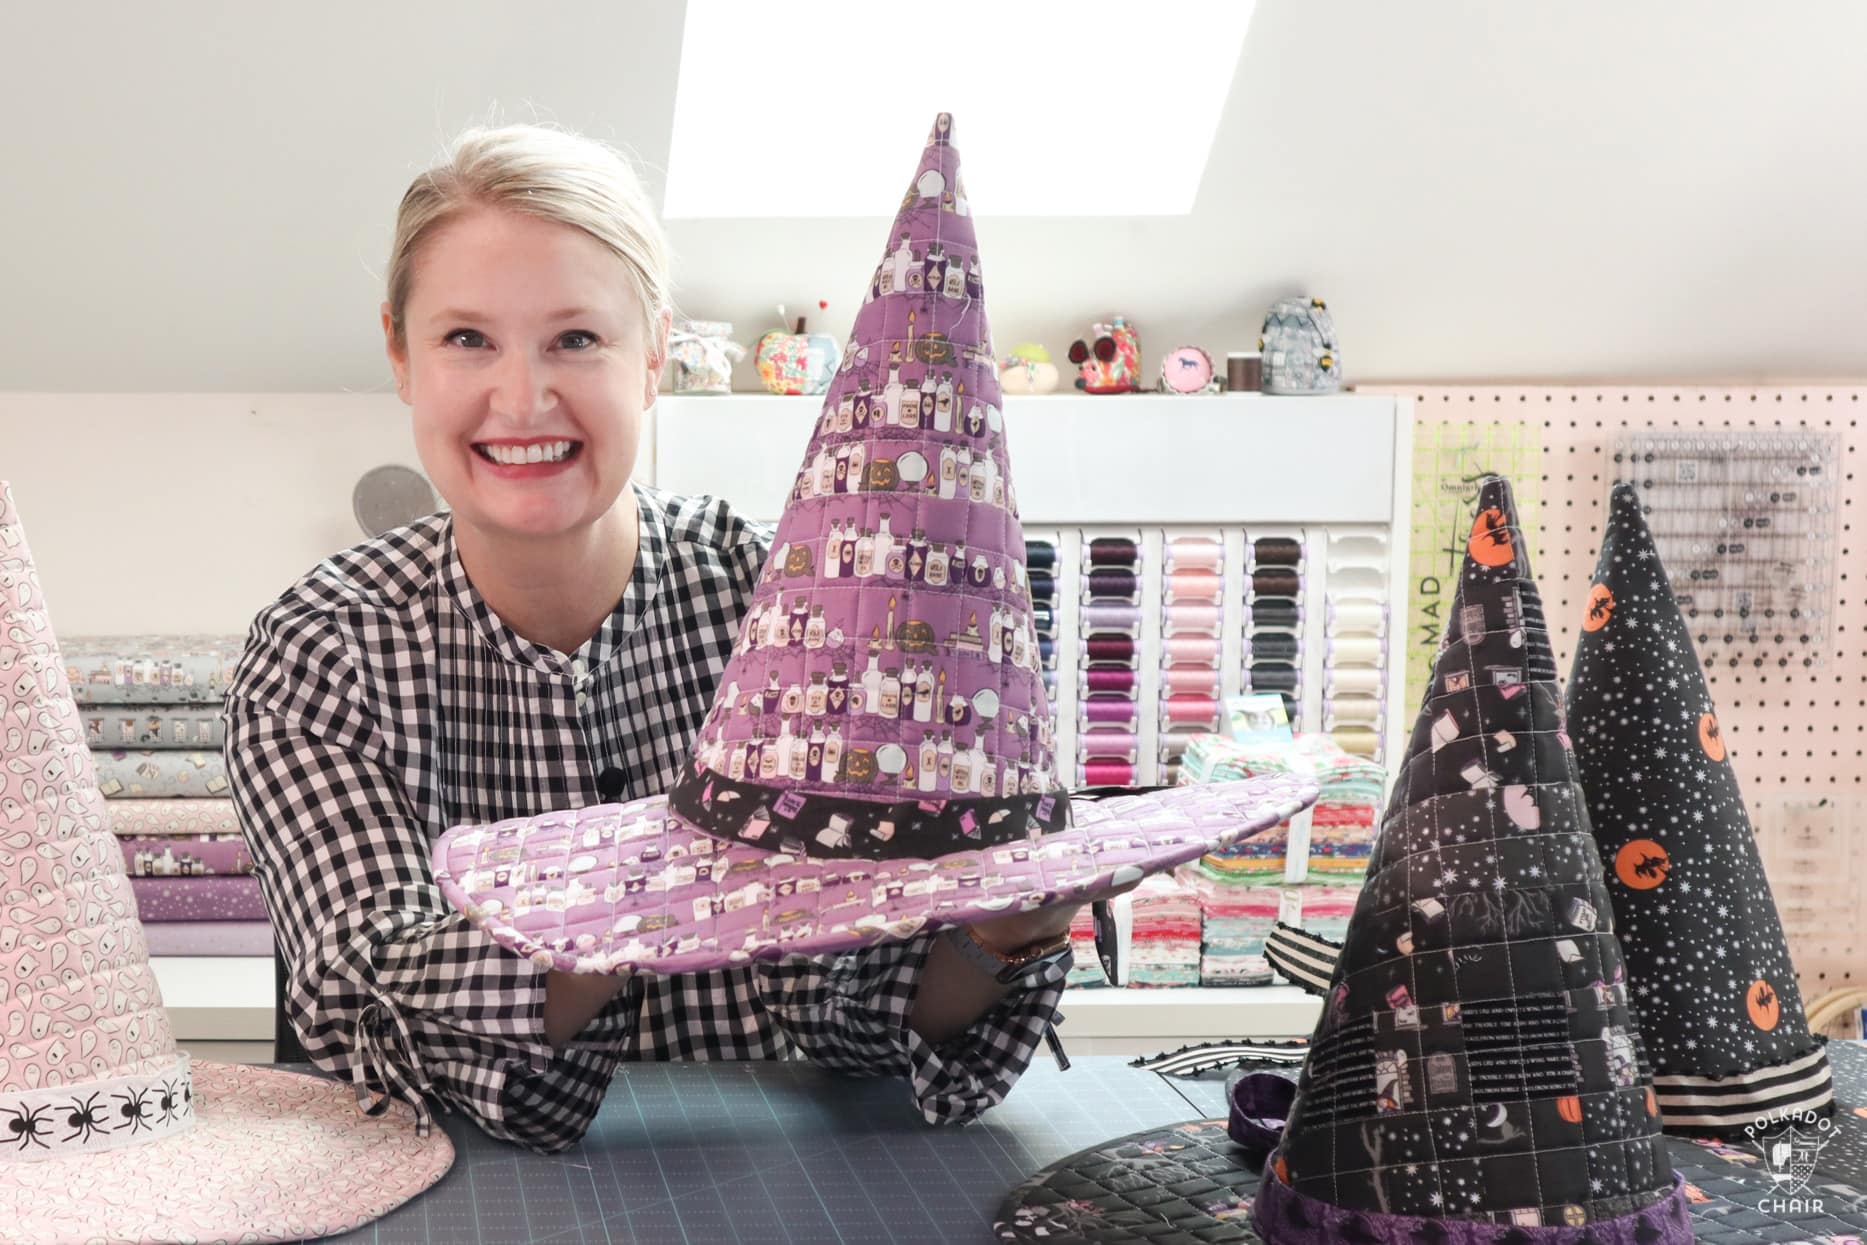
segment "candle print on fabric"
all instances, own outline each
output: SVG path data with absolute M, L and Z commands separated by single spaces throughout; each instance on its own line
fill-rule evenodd
M 498 942 L 537 963 L 572 972 L 687 972 L 791 954 L 842 951 L 1007 912 L 1071 902 L 1172 867 L 1279 821 L 1316 799 L 1315 782 L 1292 774 L 1194 789 L 1071 796 L 1056 769 L 1056 735 L 984 299 L 981 261 L 949 115 L 940 114 L 926 140 L 791 487 L 789 501 L 690 760 L 667 796 L 452 830 L 437 845 L 436 876 L 446 897 Z
M 1256 1229 L 1270 1245 L 1344 1242 L 1690 1243 L 1686 1200 L 1670 1164 L 1555 682 L 1554 659 L 1509 486 L 1495 476 L 1484 481 L 1448 626 L 1325 1001 L 1287 1122 L 1251 1211 Z
M 1700 662 L 1632 484 L 1614 488 L 1600 555 L 1584 608 L 1567 694 L 1576 753 L 1666 1127 L 1682 1133 L 1739 1131 L 1757 1119 L 1833 1110 L 1834 1094 L 1823 1042 L 1810 1034 L 1783 931 Z

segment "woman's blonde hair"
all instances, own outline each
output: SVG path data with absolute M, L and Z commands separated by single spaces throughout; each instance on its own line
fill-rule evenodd
M 665 234 L 634 169 L 622 155 L 599 141 L 545 126 L 522 124 L 493 128 L 470 128 L 455 138 L 443 162 L 414 178 L 400 202 L 387 277 L 387 297 L 397 344 L 406 348 L 404 316 L 424 242 L 440 227 L 467 210 L 484 207 L 513 211 L 578 228 L 621 259 L 645 316 L 646 339 L 651 352 L 659 347 L 659 322 L 671 306 L 670 254 Z

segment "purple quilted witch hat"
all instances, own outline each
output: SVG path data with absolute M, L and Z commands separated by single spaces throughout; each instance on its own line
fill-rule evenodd
M 667 797 L 450 831 L 437 847 L 436 877 L 451 901 L 497 940 L 542 964 L 575 972 L 688 971 L 786 954 L 831 952 L 1011 911 L 1080 900 L 1116 883 L 1173 867 L 1277 822 L 1316 799 L 1314 783 L 1288 776 L 1157 792 L 1073 797 L 1058 786 L 1051 711 L 1044 688 L 978 254 L 948 114 L 939 115 L 926 141 L 792 487 L 790 502 L 692 759 Z
M 1493 476 L 1483 483 L 1450 620 L 1302 1073 L 1293 1107 L 1252 1209 L 1257 1230 L 1270 1245 L 1364 1242 L 1472 1245 L 1684 1245 L 1694 1239 L 1660 1129 L 1659 1112 L 1557 689 L 1553 654 L 1508 484 Z

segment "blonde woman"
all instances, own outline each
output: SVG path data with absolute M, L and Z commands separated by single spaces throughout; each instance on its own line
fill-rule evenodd
M 584 978 L 539 971 L 474 930 L 444 903 L 429 870 L 430 843 L 449 826 L 657 794 L 669 787 L 708 708 L 766 553 L 770 534 L 714 498 L 676 496 L 631 484 L 642 413 L 654 400 L 671 318 L 668 245 L 633 171 L 607 147 L 557 130 L 519 126 L 462 134 L 443 163 L 415 179 L 400 204 L 381 317 L 386 349 L 426 473 L 451 508 L 324 560 L 257 615 L 227 697 L 227 757 L 237 806 L 288 968 L 286 1013 L 316 1065 L 352 1079 L 364 1101 L 394 1094 L 415 1104 L 425 1129 L 433 1100 L 463 1111 L 489 1134 L 543 1151 L 561 1150 L 584 1135 L 620 1059 L 808 1059 L 852 1074 L 901 1076 L 928 1121 L 964 1121 L 1003 1099 L 1056 1015 L 1061 969 L 1007 987 L 933 935 L 845 957 L 667 977 Z M 1066 906 L 981 924 L 987 946 L 1016 948 L 1056 937 L 1072 915 Z

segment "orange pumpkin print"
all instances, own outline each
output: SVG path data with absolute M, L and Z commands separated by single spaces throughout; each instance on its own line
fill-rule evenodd
M 1468 542 L 1468 552 L 1472 559 L 1483 566 L 1497 567 L 1509 564 L 1514 558 L 1513 536 L 1502 511 L 1496 508 L 1487 508 L 1477 514 Z
M 1698 727 L 1698 737 L 1701 747 L 1707 756 L 1715 762 L 1722 762 L 1726 757 L 1726 750 L 1719 724 L 1714 713 L 1706 712 L 1700 716 Z
M 1615 858 L 1615 876 L 1625 885 L 1634 890 L 1651 890 L 1662 884 L 1667 878 L 1670 868 L 1670 858 L 1664 847 L 1651 839 L 1637 839 L 1629 842 L 1620 849 Z
M 1585 631 L 1592 632 L 1600 630 L 1609 623 L 1615 603 L 1611 590 L 1604 584 L 1596 584 L 1591 589 L 1586 605 L 1583 624 Z
M 1579 1124 L 1582 1119 L 1583 1108 L 1580 1097 L 1571 1095 L 1558 1099 L 1557 1106 L 1560 1117 L 1565 1121 L 1572 1124 Z
M 1780 1020 L 1780 1001 L 1774 989 L 1767 980 L 1759 979 L 1748 988 L 1746 999 L 1749 1017 L 1754 1025 L 1765 1032 L 1772 1031 Z
M 1659 1106 L 1656 1094 L 1652 1087 L 1648 1087 L 1646 1091 L 1645 1102 L 1647 1113 L 1652 1117 L 1659 1117 Z

